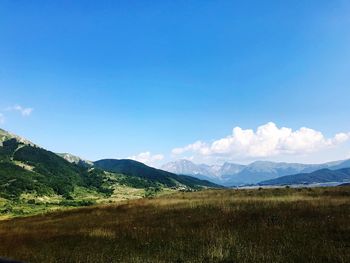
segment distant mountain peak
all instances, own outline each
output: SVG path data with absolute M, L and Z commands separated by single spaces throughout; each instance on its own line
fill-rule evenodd
M 181 159 L 166 164 L 161 167 L 161 169 L 162 169 L 169 172 L 177 174 L 194 175 L 207 175 L 214 176 L 213 171 L 209 172 L 207 168 L 207 166 L 202 165 L 198 165 L 189 160 L 185 159 Z
M 227 162 L 221 165 L 196 164 L 188 160 L 181 160 L 183 159 L 171 162 L 162 166 L 162 169 L 173 173 L 191 175 L 202 179 L 204 178 L 212 181 L 218 184 L 229 186 L 244 184 L 253 184 L 261 181 L 273 179 L 283 176 L 301 173 L 307 173 L 326 168 L 336 170 L 334 169 L 346 168 L 350 167 L 350 160 L 337 161 L 320 164 L 305 164 L 281 162 L 263 161 L 261 160 L 253 162 L 247 165 L 244 165 Z
M 93 166 L 93 162 L 88 160 L 85 160 L 75 155 L 68 153 L 57 153 L 57 155 L 63 158 L 69 162 L 72 163 L 80 165 L 89 166 Z

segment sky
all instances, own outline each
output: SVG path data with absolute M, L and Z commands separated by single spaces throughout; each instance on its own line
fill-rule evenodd
M 90 160 L 106 158 L 132 158 L 154 166 L 177 159 L 186 158 L 198 163 L 221 163 L 225 161 L 243 163 L 261 160 L 314 163 L 350 158 L 350 2 L 345 0 L 275 1 L 180 1 L 114 1 L 62 0 L 58 1 L 2 0 L 0 4 L 0 127 L 27 138 L 37 144 L 54 152 L 68 152 Z

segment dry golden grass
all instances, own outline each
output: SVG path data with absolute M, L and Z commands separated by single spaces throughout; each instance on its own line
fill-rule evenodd
M 8 257 L 27 262 L 192 262 L 344 262 L 350 262 L 350 187 L 338 187 L 336 188 L 302 189 L 223 190 L 210 190 L 192 193 L 179 193 L 152 199 L 134 200 L 118 204 L 97 206 L 71 210 L 24 218 L 17 218 L 0 222 L 0 256 Z

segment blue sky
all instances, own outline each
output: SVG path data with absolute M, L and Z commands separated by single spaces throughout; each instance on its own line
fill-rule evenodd
M 5 0 L 0 2 L 0 127 L 28 138 L 41 146 L 57 152 L 70 152 L 91 160 L 108 157 L 117 158 L 133 157 L 156 165 L 176 158 L 190 158 L 197 162 L 220 162 L 225 161 L 248 162 L 258 159 L 309 162 L 320 162 L 350 157 L 349 133 L 350 129 L 350 1 L 103 1 L 43 1 Z M 253 130 L 255 136 L 243 137 L 232 132 L 233 127 Z M 322 138 L 313 133 L 300 131 L 301 126 L 322 133 Z M 267 137 L 256 135 L 258 127 L 268 132 Z M 290 132 L 276 134 L 282 127 L 291 128 Z M 22 114 L 25 109 L 33 109 L 29 114 Z M 199 141 L 196 148 L 190 146 Z

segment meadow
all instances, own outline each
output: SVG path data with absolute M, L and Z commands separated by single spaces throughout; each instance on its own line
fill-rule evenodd
M 284 262 L 350 262 L 350 186 L 343 187 L 290 189 L 292 188 L 268 189 L 254 189 L 207 190 L 189 193 L 175 193 L 154 198 L 147 198 L 53 212 L 28 217 L 8 219 L 0 221 L 0 256 L 28 262 L 153 262 Z

